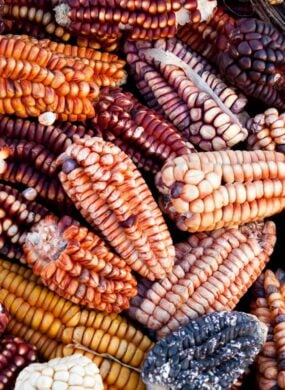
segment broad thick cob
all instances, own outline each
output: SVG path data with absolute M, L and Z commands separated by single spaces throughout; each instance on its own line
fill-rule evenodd
M 48 216 L 35 225 L 27 235 L 24 247 L 26 263 L 32 267 L 34 273 L 39 276 L 44 284 L 59 295 L 77 304 L 107 312 L 119 312 L 129 307 L 129 299 L 137 295 L 136 281 L 125 261 L 113 253 L 98 236 L 86 228 L 77 225 L 67 217 L 59 220 L 53 216 Z
M 285 113 L 279 114 L 278 110 L 274 108 L 269 108 L 264 113 L 258 114 L 254 117 L 249 119 L 247 123 L 247 127 L 249 131 L 249 136 L 247 140 L 247 146 L 248 150 L 255 150 L 259 149 L 268 150 L 275 150 L 279 152 L 285 153 Z
M 246 313 L 236 312 L 224 312 L 220 313 L 213 313 L 193 321 L 157 343 L 148 354 L 144 363 L 142 374 L 143 381 L 151 387 L 158 384 L 158 388 L 168 388 L 179 390 L 213 389 L 218 390 L 229 389 L 253 361 L 265 342 L 267 331 L 266 326 L 255 317 Z
M 145 354 L 151 346 L 150 340 L 123 319 L 116 315 L 109 315 L 91 310 L 80 309 L 80 307 L 65 300 L 41 285 L 38 279 L 26 268 L 0 260 L 0 301 L 4 303 L 11 317 L 7 330 L 11 333 L 20 337 L 36 346 L 41 356 L 46 359 L 69 356 L 75 353 L 81 353 L 91 358 L 98 366 L 105 385 L 105 390 L 116 390 L 120 389 L 137 390 L 145 389 L 136 370 L 142 365 Z
M 218 152 L 196 153 L 176 158 L 167 162 L 156 177 L 156 185 L 161 194 L 161 205 L 163 209 L 175 222 L 179 229 L 191 232 L 215 230 L 224 227 L 231 227 L 254 221 L 258 221 L 282 211 L 285 206 L 285 156 L 279 152 L 258 150 L 256 151 L 224 151 Z
M 98 230 L 115 251 L 121 256 L 132 269 L 138 272 L 143 276 L 152 280 L 164 278 L 172 269 L 174 257 L 174 249 L 170 235 L 160 210 L 154 200 L 151 193 L 139 172 L 129 157 L 116 146 L 99 138 L 95 137 L 88 139 L 78 139 L 57 159 L 61 169 L 59 177 L 66 192 L 82 215 L 94 229 Z
M 139 90 L 150 107 L 162 114 L 180 131 L 183 138 L 189 141 L 202 150 L 208 151 L 213 150 L 222 150 L 230 148 L 246 138 L 247 132 L 243 125 L 244 108 L 247 102 L 246 98 L 227 86 L 216 73 L 209 63 L 179 40 L 175 38 L 153 42 L 126 42 L 125 47 L 127 59 L 135 78 Z
M 251 308 L 251 312 L 258 317 L 261 321 L 267 325 L 268 329 L 268 333 L 267 340 L 261 352 L 258 356 L 256 361 L 257 369 L 257 375 L 258 385 L 260 390 L 265 390 L 277 388 L 280 389 L 285 389 L 285 371 L 284 366 L 285 362 L 284 357 L 285 344 L 284 339 L 285 313 L 285 274 L 283 270 L 279 270 L 275 273 L 268 269 L 258 280 L 255 286 L 254 295 Z
M 189 321 L 207 313 L 214 311 L 232 310 L 261 273 L 272 254 L 276 239 L 276 230 L 273 222 L 256 222 L 233 229 L 225 228 L 211 232 L 194 234 L 186 241 L 176 245 L 176 260 L 172 273 L 166 278 L 153 284 L 141 282 L 138 287 L 139 295 L 132 300 L 129 315 L 149 328 L 155 330 L 160 338 L 176 330 L 182 325 L 186 325 Z
M 95 116 L 91 121 L 95 134 L 102 136 L 106 141 L 110 141 L 120 147 L 132 160 L 138 168 L 156 173 L 166 161 L 169 158 L 189 153 L 195 151 L 194 147 L 188 142 L 184 141 L 177 130 L 166 120 L 159 114 L 143 105 L 130 93 L 126 93 L 118 88 L 103 88 L 100 93 L 100 97 L 95 105 Z
M 217 4 L 215 0 L 205 0 L 202 4 L 196 1 L 188 0 L 183 2 L 175 0 L 168 1 L 164 0 L 158 2 L 155 0 L 139 1 L 129 0 L 114 0 L 110 1 L 88 0 L 83 1 L 65 0 L 55 8 L 57 22 L 73 33 L 94 37 L 104 35 L 109 38 L 119 38 L 124 30 L 128 37 L 133 40 L 143 39 L 148 40 L 170 37 L 175 35 L 177 25 L 189 21 L 196 22 L 205 20 L 211 15 Z

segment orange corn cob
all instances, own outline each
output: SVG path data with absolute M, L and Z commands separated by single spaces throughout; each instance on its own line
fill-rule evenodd
M 139 295 L 132 300 L 129 312 L 132 317 L 149 328 L 157 331 L 158 336 L 162 337 L 176 330 L 181 326 L 185 325 L 191 320 L 213 311 L 232 310 L 260 274 L 268 261 L 275 245 L 276 237 L 275 226 L 273 222 L 255 222 L 236 229 L 223 228 L 212 232 L 198 233 L 189 237 L 187 241 L 176 245 L 176 261 L 172 272 L 168 277 L 151 285 L 142 283 L 138 286 Z
M 165 277 L 172 269 L 174 256 L 174 249 L 170 235 L 161 213 L 140 173 L 127 155 L 116 146 L 99 138 L 95 137 L 88 139 L 76 139 L 72 145 L 58 158 L 58 162 L 61 167 L 59 177 L 66 192 L 82 215 L 91 225 L 95 229 L 100 231 L 102 235 L 133 270 L 152 280 Z
M 61 298 L 41 285 L 38 279 L 33 275 L 31 270 L 0 260 L 0 302 L 4 303 L 11 316 L 7 329 L 9 333 L 16 334 L 37 347 L 40 355 L 46 359 L 69 356 L 75 353 L 81 353 L 91 358 L 98 365 L 106 390 L 140 390 L 145 389 L 137 370 L 142 364 L 145 354 L 151 346 L 151 341 L 139 331 L 132 326 L 125 320 L 115 314 L 111 315 L 97 312 L 93 310 L 86 310 Z
M 252 303 L 251 312 L 255 315 L 268 326 L 268 332 L 267 341 L 264 346 L 256 361 L 258 373 L 257 375 L 259 390 L 269 390 L 274 388 L 285 389 L 285 362 L 284 358 L 285 346 L 284 336 L 285 326 L 285 271 L 279 270 L 275 273 L 268 269 L 259 279 L 256 283 L 254 299 Z
M 161 200 L 161 206 L 175 222 L 179 229 L 191 232 L 215 230 L 220 228 L 237 226 L 248 222 L 260 220 L 282 211 L 285 206 L 285 156 L 280 153 L 268 151 L 228 151 L 198 153 L 181 156 L 167 162 L 156 177 L 156 185 L 162 195 Z
M 86 228 L 75 225 L 71 221 L 64 218 L 60 220 L 53 216 L 48 216 L 39 223 L 33 226 L 31 232 L 27 234 L 24 249 L 27 264 L 31 266 L 35 274 L 39 276 L 44 284 L 61 296 L 75 303 L 106 312 L 119 312 L 129 307 L 129 299 L 137 295 L 136 280 L 132 275 L 131 270 L 122 259 L 112 253 L 101 239 Z

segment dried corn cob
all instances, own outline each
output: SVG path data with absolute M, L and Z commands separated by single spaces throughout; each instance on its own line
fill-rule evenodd
M 4 306 L 0 303 L 0 336 L 2 335 L 6 328 L 9 320 L 9 316 L 8 312 Z
M 254 117 L 249 119 L 247 123 L 247 127 L 249 131 L 249 136 L 247 140 L 247 148 L 250 150 L 255 150 L 259 149 L 268 150 L 275 150 L 279 152 L 285 153 L 285 113 L 279 114 L 278 110 L 274 108 L 267 109 L 263 114 L 259 114 Z
M 265 342 L 267 331 L 266 326 L 255 317 L 248 314 L 237 312 L 221 312 L 208 315 L 191 322 L 187 325 L 157 343 L 149 353 L 144 363 L 142 374 L 143 381 L 148 384 L 156 384 L 165 388 L 197 390 L 198 389 L 213 389 L 218 390 L 229 389 L 253 361 Z
M 0 36 L 0 67 L 1 71 L 0 84 L 1 93 L 0 96 L 0 114 L 15 114 L 20 117 L 33 116 L 38 116 L 42 113 L 48 111 L 56 113 L 59 119 L 75 121 L 76 120 L 83 120 L 94 115 L 94 109 L 91 101 L 98 96 L 99 88 L 92 79 L 94 71 L 91 67 L 74 58 L 57 55 L 50 50 L 42 47 L 33 39 L 29 40 L 26 36 L 23 40 L 20 36 Z
M 272 25 L 257 19 L 240 19 L 236 21 L 235 26 L 226 26 L 224 35 L 221 39 L 220 46 L 220 52 L 217 58 L 217 64 L 222 74 L 232 83 L 239 88 L 248 96 L 252 96 L 263 101 L 268 105 L 281 109 L 285 109 L 284 90 L 285 37 L 275 29 Z
M 35 347 L 31 345 L 26 343 L 17 337 L 6 335 L 0 339 L 0 388 L 3 390 L 10 390 L 14 388 L 14 385 L 18 375 L 21 370 L 36 360 L 36 351 Z
M 61 169 L 59 177 L 66 192 L 86 220 L 96 229 L 100 231 L 102 235 L 111 246 L 127 263 L 134 270 L 151 280 L 163 278 L 172 269 L 174 256 L 174 249 L 170 235 L 161 213 L 146 184 L 135 166 L 125 153 L 121 151 L 118 147 L 99 138 L 95 137 L 88 139 L 78 139 L 57 159 Z
M 178 30 L 177 37 L 183 42 L 189 46 L 194 50 L 212 62 L 215 62 L 216 57 L 218 53 L 217 42 L 224 30 L 225 25 L 234 24 L 234 19 L 226 13 L 218 6 L 213 13 L 213 14 L 208 20 L 201 23 L 189 23 L 183 26 Z
M 177 39 L 161 40 L 153 43 L 145 42 L 133 43 L 129 42 L 124 46 L 127 53 L 127 61 L 131 66 L 139 89 L 150 107 L 165 115 L 181 133 L 184 138 L 203 150 L 223 150 L 233 146 L 246 138 L 248 132 L 243 126 L 239 118 L 247 101 L 245 97 L 237 94 L 234 90 L 229 88 L 216 74 L 208 63 L 197 54 L 193 52 Z
M 129 314 L 134 318 L 151 329 L 156 330 L 158 335 L 162 337 L 188 323 L 188 321 L 210 312 L 215 311 L 232 310 L 241 298 L 260 274 L 268 261 L 273 251 L 276 239 L 275 226 L 273 222 L 256 222 L 232 229 L 226 228 L 204 233 L 197 233 L 184 242 L 176 245 L 176 260 L 172 273 L 166 278 L 149 286 L 143 283 L 139 286 L 139 295 L 132 300 Z
M 145 1 L 123 0 L 104 1 L 88 0 L 84 1 L 65 0 L 59 6 L 55 7 L 56 17 L 58 24 L 68 28 L 71 32 L 93 37 L 101 34 L 111 38 L 120 37 L 122 30 L 126 32 L 128 37 L 133 40 L 143 39 L 148 40 L 170 37 L 175 35 L 177 24 L 183 24 L 188 20 L 195 22 L 205 20 L 211 15 L 217 4 L 216 0 L 206 0 L 202 2 L 189 0 L 182 2 L 174 0 L 172 1 L 159 1 L 153 0 Z
M 113 142 L 131 158 L 137 167 L 153 173 L 157 172 L 168 158 L 190 153 L 196 150 L 190 143 L 185 142 L 175 128 L 155 111 L 151 110 L 139 103 L 131 93 L 124 93 L 118 88 L 112 89 L 106 88 L 101 91 L 99 100 L 95 105 L 95 116 L 91 121 L 96 133 L 101 136 L 107 141 Z
M 31 232 L 27 234 L 24 249 L 27 264 L 32 266 L 33 272 L 40 277 L 43 283 L 59 295 L 75 303 L 106 312 L 119 312 L 129 307 L 129 299 L 137 295 L 136 280 L 132 275 L 131 270 L 122 259 L 112 253 L 101 239 L 86 228 L 74 225 L 69 219 L 66 224 L 66 217 L 59 220 L 53 216 L 48 216 L 33 227 Z
M 62 390 L 69 389 L 76 387 L 80 387 L 86 390 L 103 390 L 103 383 L 98 368 L 95 363 L 85 356 L 77 354 L 69 357 L 53 359 L 46 363 L 34 363 L 25 368 L 18 376 L 15 386 L 15 390 L 21 390 L 31 388 L 34 390 L 41 390 L 45 388 Z
M 16 334 L 35 345 L 42 356 L 46 359 L 68 356 L 75 353 L 81 353 L 91 358 L 98 366 L 107 390 L 123 389 L 134 390 L 142 390 L 144 387 L 136 370 L 142 363 L 145 354 L 151 346 L 150 340 L 123 319 L 116 315 L 109 315 L 91 310 L 84 310 L 60 297 L 41 285 L 38 279 L 28 269 L 0 260 L 0 300 L 7 308 L 12 318 L 8 325 L 8 332 Z
M 224 227 L 233 227 L 249 222 L 261 220 L 282 211 L 285 206 L 285 158 L 283 154 L 275 152 L 258 150 L 259 151 L 224 151 L 218 152 L 196 153 L 176 158 L 167 162 L 156 177 L 156 185 L 161 194 L 161 206 L 168 215 L 174 220 L 179 229 L 191 232 L 215 230 Z
M 251 312 L 256 315 L 259 319 L 267 325 L 268 331 L 267 341 L 264 346 L 260 354 L 257 358 L 258 380 L 258 385 L 260 390 L 266 390 L 276 388 L 281 389 L 285 389 L 284 351 L 284 335 L 285 301 L 285 274 L 283 270 L 278 270 L 275 275 L 272 271 L 268 270 L 256 281 L 254 299 L 252 303 Z

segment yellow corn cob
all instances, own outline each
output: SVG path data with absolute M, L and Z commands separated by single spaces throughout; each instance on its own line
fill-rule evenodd
M 5 305 L 11 316 L 11 320 L 7 328 L 8 332 L 34 344 L 38 349 L 40 355 L 46 359 L 69 356 L 75 353 L 80 353 L 89 357 L 98 365 L 106 390 L 140 390 L 145 388 L 139 377 L 139 368 L 143 361 L 145 354 L 151 346 L 151 341 L 141 332 L 130 325 L 127 321 L 116 315 L 109 315 L 91 310 L 82 309 L 78 306 L 58 296 L 41 285 L 38 278 L 33 275 L 31 271 L 24 267 L 0 260 L 0 302 Z

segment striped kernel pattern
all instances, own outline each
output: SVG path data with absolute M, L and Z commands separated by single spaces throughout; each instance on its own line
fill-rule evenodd
M 136 369 L 140 367 L 146 353 L 152 344 L 148 338 L 122 318 L 114 314 L 99 313 L 94 310 L 86 310 L 60 297 L 53 292 L 42 286 L 36 276 L 29 270 L 23 267 L 0 260 L 0 300 L 6 307 L 11 317 L 7 330 L 12 334 L 16 335 L 36 346 L 40 356 L 48 360 L 57 357 L 69 356 L 75 353 L 80 353 L 90 358 L 98 366 L 104 382 L 105 390 L 143 390 L 144 386 Z
M 138 287 L 139 294 L 132 300 L 129 315 L 149 328 L 155 330 L 158 336 L 162 337 L 176 330 L 190 321 L 210 312 L 217 311 L 232 310 L 261 273 L 268 261 L 273 251 L 276 240 L 276 231 L 274 222 L 255 222 L 244 225 L 239 228 L 225 228 L 210 232 L 192 234 L 186 241 L 176 245 L 176 260 L 172 273 L 166 278 L 153 284 L 141 282 Z
M 156 176 L 156 185 L 162 196 L 160 200 L 161 207 L 175 222 L 179 229 L 190 232 L 209 231 L 225 227 L 233 227 L 249 222 L 261 220 L 282 211 L 285 206 L 285 158 L 284 154 L 272 151 L 257 150 L 253 151 L 228 151 L 196 153 L 176 158 L 166 163 L 162 169 Z
M 100 238 L 86 228 L 75 225 L 69 219 L 63 218 L 59 220 L 54 216 L 48 216 L 33 226 L 31 232 L 27 233 L 24 248 L 27 265 L 32 267 L 34 274 L 38 275 L 44 284 L 59 295 L 77 304 L 107 312 L 119 312 L 129 307 L 129 299 L 137 295 L 136 281 L 125 261 L 121 259 L 111 251 Z
M 258 386 L 260 390 L 267 390 L 275 388 L 281 389 L 285 389 L 284 349 L 285 349 L 284 337 L 285 315 L 285 274 L 283 270 L 278 270 L 275 274 L 272 270 L 267 270 L 259 278 L 255 285 L 254 294 L 251 307 L 251 312 L 259 318 L 268 328 L 267 340 L 256 360 Z
M 138 170 L 128 156 L 116 146 L 97 137 L 87 139 L 78 139 L 57 159 L 61 169 L 59 176 L 64 189 L 82 215 L 94 229 L 98 231 L 110 245 L 126 262 L 131 268 L 143 276 L 152 280 L 164 278 L 172 269 L 175 252 L 170 235 L 160 210 L 154 200 L 150 191 Z

